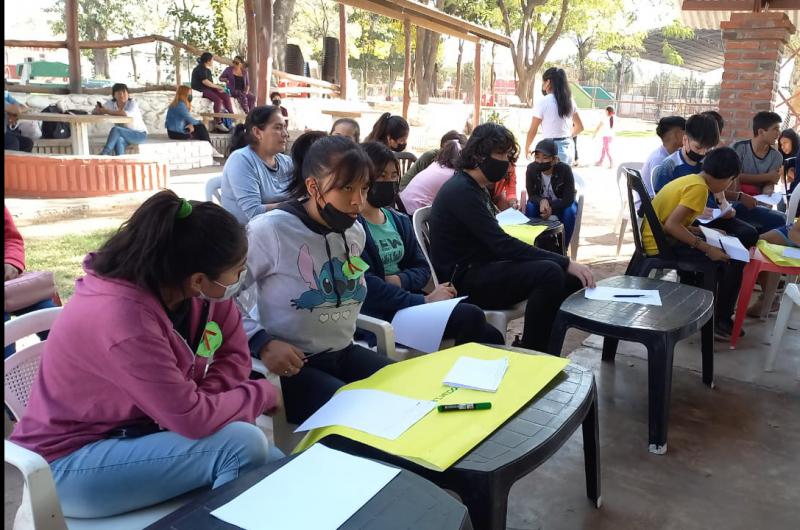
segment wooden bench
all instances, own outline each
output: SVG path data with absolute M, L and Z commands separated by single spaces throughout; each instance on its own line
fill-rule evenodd
M 321 113 L 330 115 L 334 121 L 341 118 L 350 118 L 354 119 L 362 117 L 362 113 L 359 111 L 340 110 L 334 109 L 328 109 L 326 110 L 321 110 Z

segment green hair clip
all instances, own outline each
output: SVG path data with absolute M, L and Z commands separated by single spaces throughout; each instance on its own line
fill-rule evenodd
M 181 199 L 181 204 L 179 210 L 177 214 L 177 219 L 184 219 L 188 217 L 192 212 L 192 206 L 186 199 Z

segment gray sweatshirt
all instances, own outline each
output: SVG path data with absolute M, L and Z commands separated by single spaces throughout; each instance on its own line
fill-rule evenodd
M 322 233 L 319 226 L 304 215 L 303 207 L 294 201 L 292 211 L 277 209 L 256 217 L 247 225 L 249 247 L 246 265 L 248 272 L 242 289 L 255 294 L 256 306 L 248 315 L 244 315 L 247 334 L 251 337 L 263 329 L 269 337 L 287 342 L 308 354 L 329 350 L 338 351 L 351 345 L 356 328 L 356 320 L 366 295 L 366 285 L 363 274 L 358 279 L 350 280 L 345 277 L 342 269 L 347 257 L 345 246 L 346 238 L 350 257 L 360 257 L 365 244 L 365 234 L 362 226 L 357 222 L 342 235 L 338 233 Z

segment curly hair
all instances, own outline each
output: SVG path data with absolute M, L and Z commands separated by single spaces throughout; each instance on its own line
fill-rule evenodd
M 510 162 L 515 163 L 519 153 L 519 147 L 512 132 L 503 126 L 495 123 L 486 123 L 475 128 L 466 145 L 461 151 L 460 156 L 456 163 L 456 169 L 474 169 L 493 153 L 498 152 L 508 152 L 508 158 Z

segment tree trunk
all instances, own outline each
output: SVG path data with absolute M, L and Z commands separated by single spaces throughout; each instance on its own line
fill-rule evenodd
M 161 85 L 161 62 L 162 44 L 160 41 L 156 43 L 155 57 L 156 69 L 156 85 Z
M 92 49 L 94 58 L 95 68 L 95 75 L 105 79 L 110 79 L 109 68 L 108 49 Z M 97 40 L 107 40 L 107 32 L 105 28 L 99 27 L 97 29 Z
M 275 0 L 273 6 L 273 16 L 274 16 L 272 41 L 273 47 L 273 64 L 276 69 L 281 70 L 285 70 L 285 51 L 287 43 L 288 32 L 292 21 L 295 4 L 295 0 Z
M 464 40 L 459 40 L 458 54 L 456 71 L 455 92 L 455 99 L 461 99 L 461 88 L 462 66 Z
M 132 72 L 134 81 L 138 83 L 139 73 L 138 75 L 137 64 L 135 58 L 135 49 L 132 45 L 130 48 L 130 56 L 132 67 Z M 128 38 L 132 38 L 135 37 L 131 34 L 128 34 Z

